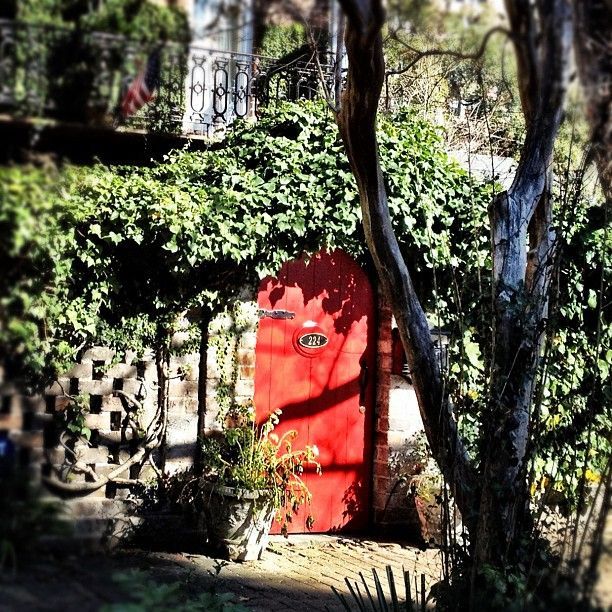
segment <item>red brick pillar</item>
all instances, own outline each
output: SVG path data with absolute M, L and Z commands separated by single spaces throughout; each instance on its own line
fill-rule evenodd
M 392 361 L 392 338 L 391 329 L 392 315 L 391 308 L 379 289 L 378 302 L 378 323 L 376 389 L 376 403 L 374 429 L 373 478 L 373 491 L 372 500 L 374 525 L 379 524 L 383 518 L 384 509 L 392 486 L 389 467 L 389 445 L 388 441 L 389 423 L 389 401 Z

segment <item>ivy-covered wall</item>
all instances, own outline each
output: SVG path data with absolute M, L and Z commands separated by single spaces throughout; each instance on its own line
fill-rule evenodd
M 270 109 L 257 124 L 237 123 L 224 141 L 203 152 L 175 151 L 163 162 L 147 168 L 109 167 L 45 169 L 8 167 L 0 169 L 0 256 L 5 273 L 0 278 L 0 359 L 7 384 L 33 390 L 69 369 L 92 346 L 106 346 L 120 356 L 130 349 L 140 359 L 152 349 L 158 371 L 164 371 L 163 395 L 169 400 L 172 389 L 206 390 L 171 365 L 172 337 L 183 334 L 182 356 L 198 353 L 204 323 L 234 301 L 246 284 L 253 287 L 259 278 L 276 272 L 284 261 L 322 247 L 343 249 L 367 267 L 357 192 L 329 112 L 320 105 L 309 103 Z M 405 110 L 380 120 L 380 150 L 389 192 L 389 205 L 400 245 L 432 321 L 450 331 L 448 383 L 462 429 L 474 443 L 470 451 L 478 456 L 477 432 L 488 380 L 485 366 L 491 328 L 481 305 L 489 299 L 490 267 L 487 207 L 492 187 L 480 185 L 447 157 L 441 135 L 430 125 Z M 559 235 L 564 237 L 549 324 L 551 337 L 547 350 L 548 379 L 541 398 L 538 456 L 533 475 L 535 488 L 568 443 L 577 454 L 558 469 L 564 474 L 558 486 L 570 495 L 577 478 L 572 466 L 588 460 L 596 476 L 606 455 L 606 407 L 611 388 L 603 384 L 612 362 L 608 314 L 603 305 L 602 280 L 610 276 L 610 233 L 605 231 L 605 212 L 596 197 L 559 193 Z M 160 419 L 151 432 L 133 428 L 141 440 L 164 438 L 166 424 Z M 13 406 L 8 386 L 2 386 L 3 406 Z M 182 426 L 188 430 L 187 403 L 182 403 Z M 190 325 L 183 326 L 184 312 L 192 313 Z M 587 418 L 591 428 L 590 441 L 584 439 Z M 245 374 L 253 364 L 243 363 Z

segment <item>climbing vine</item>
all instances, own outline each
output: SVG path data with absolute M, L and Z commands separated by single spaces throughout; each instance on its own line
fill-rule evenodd
M 321 105 L 313 103 L 285 104 L 267 111 L 258 123 L 236 122 L 224 141 L 203 152 L 172 151 L 163 162 L 147 168 L 111 167 L 73 168 L 50 172 L 39 168 L 0 168 L 0 228 L 4 237 L 0 254 L 11 274 L 0 282 L 0 357 L 10 377 L 32 387 L 49 379 L 67 366 L 84 347 L 101 343 L 117 350 L 163 347 L 175 331 L 185 312 L 221 312 L 248 285 L 278 271 L 282 263 L 305 252 L 341 248 L 367 266 L 356 189 L 329 112 Z M 433 324 L 450 331 L 449 383 L 463 428 L 477 432 L 486 377 L 483 365 L 491 326 L 484 315 L 491 267 L 488 240 L 481 228 L 488 224 L 487 208 L 494 186 L 477 184 L 447 154 L 437 129 L 404 110 L 382 119 L 379 126 L 381 155 L 395 230 Z M 609 281 L 609 268 L 602 264 L 610 246 L 597 197 L 578 201 L 582 214 L 570 217 L 576 231 L 568 233 L 560 273 L 569 280 L 559 284 L 559 314 L 552 351 L 570 353 L 575 362 L 557 360 L 553 366 L 542 417 L 551 431 L 567 422 L 569 415 L 587 401 L 589 369 L 579 364 L 593 362 L 602 378 L 612 356 L 603 349 L 609 341 L 609 314 L 601 293 Z M 559 402 L 567 372 L 560 364 L 571 367 L 575 378 L 574 392 Z M 212 345 L 230 355 L 233 345 L 220 337 Z M 594 426 L 602 439 L 603 400 Z M 194 345 L 198 332 L 189 332 Z M 595 356 L 585 349 L 597 346 Z

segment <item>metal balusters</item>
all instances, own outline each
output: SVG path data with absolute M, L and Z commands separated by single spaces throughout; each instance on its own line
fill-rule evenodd
M 33 25 L 0 19 L 0 109 L 11 114 L 114 126 L 113 117 L 130 83 L 146 65 L 153 46 L 111 34 L 96 32 L 80 32 L 62 27 Z M 257 117 L 263 108 L 284 100 L 311 99 L 322 94 L 319 69 L 327 82 L 333 82 L 333 67 L 326 65 L 319 67 L 311 61 L 301 61 L 285 65 L 273 58 L 208 49 L 193 45 L 188 48 L 176 43 L 167 43 L 163 46 L 158 90 L 155 98 L 133 115 L 122 120 L 126 127 L 143 128 L 153 131 L 214 135 L 221 134 L 235 118 Z

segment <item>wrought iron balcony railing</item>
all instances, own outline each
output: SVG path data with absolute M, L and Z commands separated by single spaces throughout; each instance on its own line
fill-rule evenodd
M 256 117 L 262 107 L 282 101 L 322 96 L 324 88 L 333 93 L 336 75 L 332 67 L 302 58 L 285 65 L 275 59 L 252 55 L 219 51 L 173 43 L 164 43 L 161 49 L 159 82 L 155 98 L 132 116 L 123 119 L 117 111 L 130 82 L 146 64 L 152 47 L 115 35 L 28 24 L 0 19 L 0 113 L 12 117 L 40 118 L 80 124 L 110 126 L 156 132 L 214 135 L 239 117 Z

